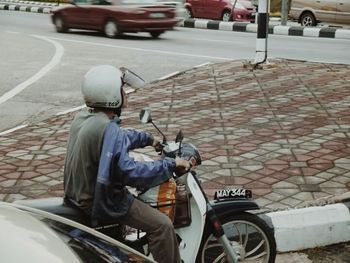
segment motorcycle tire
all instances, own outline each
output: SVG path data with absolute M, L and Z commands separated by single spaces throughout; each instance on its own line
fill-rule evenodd
M 225 233 L 229 239 L 230 243 L 238 249 L 240 253 L 240 262 L 250 262 L 273 263 L 275 262 L 276 254 L 276 245 L 273 230 L 268 226 L 266 222 L 256 215 L 245 212 L 233 215 L 221 216 L 220 219 L 222 225 Z M 207 263 L 218 262 L 223 263 L 228 261 L 224 252 L 223 246 L 218 241 L 212 234 L 209 227 L 205 227 L 201 244 L 197 256 L 196 263 Z

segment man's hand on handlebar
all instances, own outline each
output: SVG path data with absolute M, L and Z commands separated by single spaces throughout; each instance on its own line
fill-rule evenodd
M 189 161 L 179 158 L 181 157 L 176 157 L 175 160 L 176 165 L 175 170 L 175 178 L 179 177 L 187 173 L 189 170 L 191 166 Z
M 161 142 L 160 138 L 156 137 L 153 138 L 153 143 L 152 145 L 155 149 L 156 152 L 161 152 L 164 146 L 161 144 Z
M 181 168 L 185 170 L 191 169 L 190 168 L 191 166 L 189 161 L 179 158 L 181 157 L 176 157 L 175 160 L 176 164 L 176 168 Z

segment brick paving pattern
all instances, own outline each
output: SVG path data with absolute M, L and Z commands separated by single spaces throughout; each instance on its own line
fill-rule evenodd
M 212 64 L 189 70 L 168 79 L 154 82 L 129 97 L 130 105 L 123 113 L 123 126 L 143 129 L 156 133 L 155 129 L 150 125 L 141 125 L 138 121 L 138 111 L 146 107 L 151 109 L 154 120 L 170 139 L 174 138 L 177 131 L 182 129 L 188 142 L 198 146 L 204 160 L 203 164 L 196 169 L 209 196 L 217 189 L 241 186 L 252 189 L 254 197 L 262 207 L 268 209 L 289 208 L 302 206 L 311 202 L 322 204 L 322 200 L 336 199 L 337 195 L 350 192 L 350 65 L 324 64 L 289 60 L 275 59 L 261 69 L 252 71 L 243 66 L 246 61 L 236 61 Z M 13 132 L 0 136 L 0 200 L 10 202 L 17 199 L 63 196 L 62 174 L 69 128 L 75 113 L 69 113 L 50 118 Z M 276 262 L 286 263 L 299 262 L 307 263 L 312 262 L 349 262 L 349 243 L 345 243 L 326 247 L 306 250 L 301 253 L 286 253 L 278 255 Z M 157 158 L 157 154 L 150 148 L 138 151 Z
M 129 107 L 123 113 L 122 126 L 143 129 L 156 133 L 152 126 L 138 123 L 138 111 L 146 107 L 151 109 L 154 120 L 170 139 L 174 138 L 177 131 L 182 128 L 186 141 L 198 146 L 204 160 L 203 164 L 196 168 L 208 195 L 212 196 L 215 190 L 232 187 L 244 187 L 252 190 L 257 202 L 263 207 L 270 209 L 296 207 L 310 201 L 349 192 L 350 185 L 350 65 L 316 63 L 279 59 L 274 59 L 262 69 L 252 70 L 243 66 L 245 61 L 238 61 L 210 64 L 183 72 L 176 76 L 148 84 L 145 88 L 129 96 Z M 26 198 L 37 198 L 49 196 L 59 196 L 63 194 L 62 179 L 63 167 L 69 128 L 75 113 L 69 113 L 48 119 L 13 132 L 0 136 L 0 200 L 7 201 Z M 147 148 L 139 151 L 157 157 L 151 148 Z

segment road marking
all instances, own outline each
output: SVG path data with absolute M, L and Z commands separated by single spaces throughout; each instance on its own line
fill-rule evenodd
M 0 104 L 10 99 L 44 76 L 46 74 L 54 67 L 59 63 L 63 55 L 64 51 L 64 50 L 63 46 L 59 43 L 48 38 L 42 36 L 34 35 L 30 35 L 32 36 L 49 42 L 55 46 L 55 53 L 50 62 L 34 75 L 11 90 L 7 92 L 0 97 Z
M 109 44 L 96 43 L 92 42 L 78 40 L 74 40 L 62 38 L 56 38 L 54 37 L 50 39 L 52 39 L 69 42 L 84 44 L 91 45 L 107 47 L 115 48 L 119 48 L 129 50 L 139 51 L 143 52 L 158 53 L 178 56 L 193 57 L 204 58 L 222 60 L 228 60 L 226 61 L 232 60 L 232 59 L 225 57 L 218 57 L 201 55 L 197 55 L 188 53 L 184 53 L 168 51 L 164 51 L 148 49 L 137 48 L 127 47 Z
M 178 71 L 171 73 L 158 79 L 159 80 L 164 80 L 174 76 L 180 73 L 181 72 Z
M 211 64 L 211 62 L 208 62 L 194 66 L 194 68 L 197 68 L 206 66 Z
M 58 116 L 61 115 L 62 115 L 73 112 L 80 110 L 86 107 L 85 103 L 84 105 L 83 105 L 73 108 L 60 112 L 54 115 Z
M 1 136 L 12 132 L 23 128 L 29 126 L 27 125 L 20 125 L 18 126 L 2 132 L 1 131 L 0 136 Z
M 13 31 L 5 31 L 6 33 L 15 34 L 19 34 L 21 32 Z

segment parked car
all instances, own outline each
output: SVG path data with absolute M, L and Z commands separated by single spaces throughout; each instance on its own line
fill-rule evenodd
M 157 38 L 163 33 L 168 30 L 172 30 L 179 20 L 175 17 L 176 11 L 175 7 L 157 4 L 156 0 L 72 0 L 70 5 L 54 8 L 52 12 L 52 21 L 56 28 L 57 32 L 66 32 L 70 29 L 80 29 L 100 31 L 104 33 L 107 37 L 113 38 L 126 32 L 149 32 L 153 38 Z
M 85 262 L 96 263 L 134 262 L 155 263 L 155 262 L 136 251 L 117 241 L 109 238 L 101 233 L 72 221 L 55 215 L 31 208 L 22 207 L 21 209 L 12 204 L 4 202 L 0 202 L 0 254 L 1 262 L 12 263 L 24 262 L 77 263 Z
M 291 0 L 291 4 L 289 14 L 289 18 L 296 20 L 303 26 L 316 26 L 320 22 L 332 23 L 339 24 L 350 24 L 350 0 Z
M 226 21 L 251 22 L 255 22 L 256 8 L 251 1 L 245 0 L 219 0 L 186 0 L 185 5 L 187 12 L 187 17 L 192 18 L 201 18 Z

